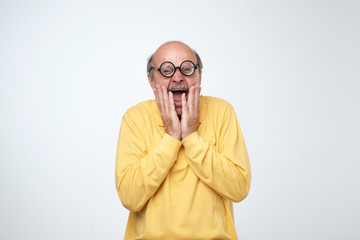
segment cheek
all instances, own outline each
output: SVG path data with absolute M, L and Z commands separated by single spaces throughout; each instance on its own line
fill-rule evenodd
M 200 79 L 199 76 L 195 76 L 187 79 L 187 83 L 189 87 L 192 86 L 193 86 L 200 83 Z
M 156 78 L 155 80 L 154 78 L 154 87 L 157 85 L 166 87 L 167 88 L 169 84 L 169 80 L 167 79 Z

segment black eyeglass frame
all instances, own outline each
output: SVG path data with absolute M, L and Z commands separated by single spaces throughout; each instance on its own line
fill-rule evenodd
M 162 76 L 167 77 L 172 77 L 175 73 L 177 68 L 184 76 L 189 76 L 193 75 L 195 71 L 198 67 L 198 64 L 194 64 L 191 60 L 186 60 L 182 62 L 179 67 L 175 67 L 175 66 L 172 62 L 166 61 L 161 64 L 159 68 L 153 67 L 152 66 L 149 70 L 149 74 L 150 73 L 152 69 L 157 70 Z M 191 74 L 186 74 L 182 72 L 181 68 L 184 63 L 191 63 L 193 67 L 193 70 Z M 169 63 L 173 66 L 173 70 L 174 69 L 172 73 L 168 75 L 163 74 L 163 72 L 161 70 L 163 65 L 167 63 Z

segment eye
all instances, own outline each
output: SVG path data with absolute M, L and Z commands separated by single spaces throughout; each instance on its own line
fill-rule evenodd
M 187 62 L 183 64 L 181 70 L 182 68 L 182 72 L 186 75 L 188 75 L 192 74 L 193 70 L 193 65 L 191 63 L 187 63 Z
M 173 68 L 170 66 L 166 66 L 163 68 L 162 69 L 163 74 L 168 75 L 172 73 L 173 72 Z
M 163 62 L 160 66 L 160 71 L 163 76 L 168 77 L 172 76 L 174 74 L 175 70 L 175 66 L 170 62 Z

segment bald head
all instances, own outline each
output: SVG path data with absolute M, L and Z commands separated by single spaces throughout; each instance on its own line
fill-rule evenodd
M 153 72 L 151 71 L 151 67 L 159 67 L 162 62 L 169 61 L 175 63 L 181 61 L 181 59 L 192 60 L 190 61 L 194 62 L 198 67 L 200 75 L 203 67 L 202 62 L 198 54 L 192 49 L 187 45 L 179 41 L 171 41 L 165 43 L 159 47 L 149 59 L 148 61 L 147 68 L 148 77 L 153 78 Z

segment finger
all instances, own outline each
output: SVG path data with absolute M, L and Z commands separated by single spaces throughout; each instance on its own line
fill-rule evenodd
M 184 116 L 185 119 L 188 115 L 189 109 L 187 104 L 186 99 L 185 93 L 184 92 L 181 96 L 182 102 L 182 121 Z
M 167 100 L 167 94 L 165 90 L 164 92 L 163 86 L 159 86 L 158 90 L 160 103 L 161 107 L 161 113 L 164 117 L 165 116 L 168 114 L 168 109 L 167 105 L 168 107 Z
M 194 110 L 194 92 L 195 86 L 191 86 L 193 87 L 190 87 L 189 92 L 187 104 L 189 109 L 189 111 L 191 114 Z
M 163 106 L 163 98 L 161 90 L 159 85 L 156 85 L 156 98 L 158 106 L 160 110 L 160 112 L 162 112 L 164 107 Z
M 163 103 L 165 111 L 168 113 L 170 112 L 169 101 L 169 96 L 167 90 L 165 86 L 161 86 L 161 88 L 163 99 Z
M 174 97 L 173 99 L 173 94 L 170 90 L 169 92 L 169 109 L 172 114 L 174 113 L 176 114 L 175 108 Z
M 195 110 L 197 113 L 199 109 L 200 95 L 201 87 L 197 84 L 195 87 L 195 95 L 194 93 L 195 97 Z

